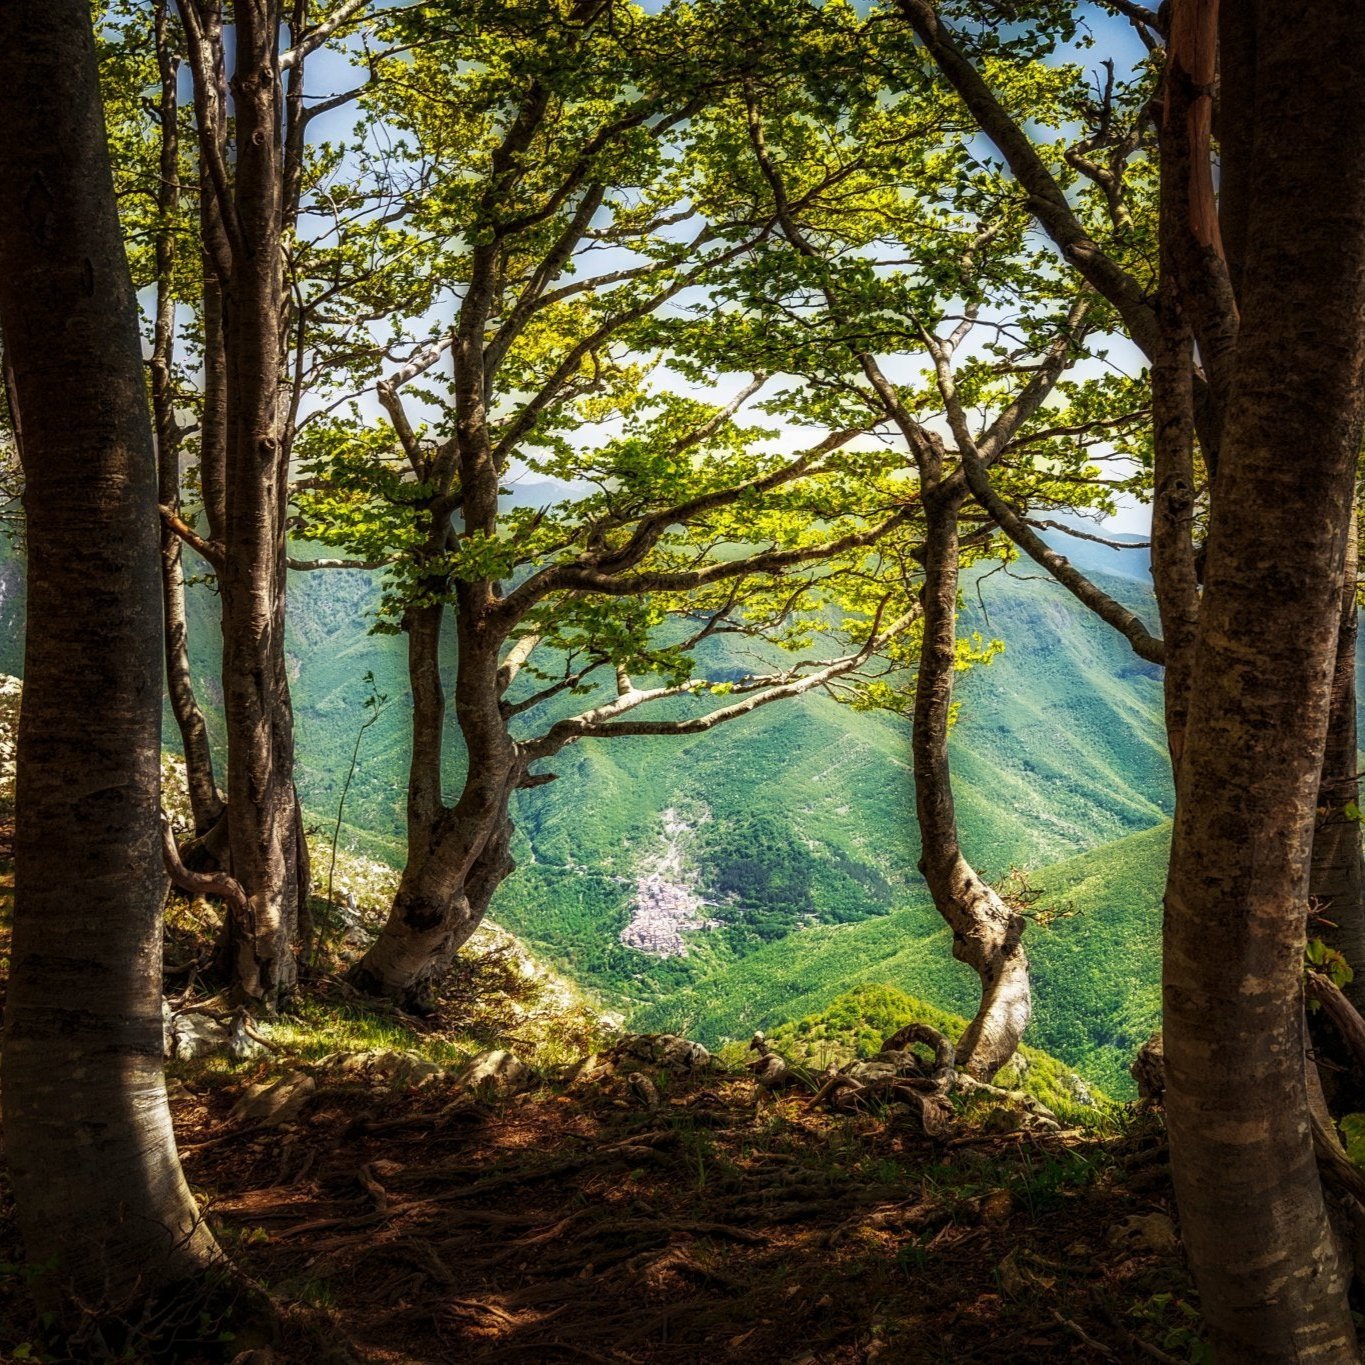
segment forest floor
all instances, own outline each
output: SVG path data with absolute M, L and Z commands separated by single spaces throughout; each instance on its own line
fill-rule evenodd
M 318 1332 L 368 1361 L 603 1361 L 890 1362 L 1198 1360 L 1197 1321 L 1171 1223 L 1164 1139 L 1154 1118 L 1114 1135 L 962 1132 L 942 1142 L 903 1132 L 882 1116 L 812 1114 L 799 1100 L 757 1103 L 749 1079 L 673 1077 L 658 1109 L 641 1110 L 612 1075 L 500 1101 L 360 1085 L 329 1087 L 296 1125 L 254 1133 L 231 1120 L 232 1087 L 180 1088 L 175 1109 L 187 1173 L 227 1249 L 288 1306 L 297 1332 Z
M 593 1040 L 582 1016 L 547 1014 L 517 1000 L 526 972 L 494 949 L 421 1023 L 359 1005 L 333 980 L 314 985 L 299 1014 L 269 1028 L 270 1052 L 236 1064 L 222 1055 L 168 1064 L 172 1107 L 185 1171 L 221 1243 L 238 1265 L 271 1291 L 283 1314 L 277 1362 L 775 1362 L 820 1365 L 848 1362 L 1203 1361 L 1197 1314 L 1176 1236 L 1160 1115 L 1131 1111 L 1091 1129 L 1040 1130 L 1004 1105 L 960 1113 L 946 1134 L 930 1139 L 893 1109 L 840 1115 L 810 1108 L 807 1095 L 770 1097 L 744 1072 L 715 1062 L 696 1069 L 612 1061 L 609 1037 Z M 38 1347 L 8 1193 L 0 1182 L 0 1359 L 64 1359 Z M 457 1082 L 458 1063 L 491 1044 L 519 1050 L 540 1072 L 520 1094 Z M 292 1101 L 271 1115 L 238 1104 L 279 1083 Z M 215 1358 L 187 1347 L 174 1360 Z M 0 870 L 0 931 L 7 919 Z

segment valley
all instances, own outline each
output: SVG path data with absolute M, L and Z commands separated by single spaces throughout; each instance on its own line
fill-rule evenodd
M 975 977 L 951 957 L 950 940 L 918 876 L 906 722 L 886 712 L 856 710 L 817 694 L 766 708 L 704 736 L 583 742 L 569 747 L 551 767 L 558 779 L 516 797 L 516 873 L 500 888 L 490 913 L 544 960 L 642 1029 L 676 1029 L 715 1045 L 807 1016 L 859 984 L 886 984 L 949 1011 L 970 1013 Z M 953 747 L 956 796 L 967 850 L 984 876 L 1018 887 L 1039 920 L 1027 942 L 1036 980 L 1031 1040 L 1118 1097 L 1130 1093 L 1127 1062 L 1158 1014 L 1160 889 L 1171 794 L 1160 724 L 1160 675 L 1059 588 L 1017 568 L 978 575 L 964 595 L 961 631 L 1007 642 L 1001 655 L 964 675 Z M 329 571 L 293 575 L 289 633 L 301 790 L 311 829 L 330 837 L 369 674 L 387 702 L 364 740 L 342 821 L 341 847 L 396 866 L 401 860 L 407 738 L 407 690 L 402 638 L 368 631 L 379 588 L 369 573 Z M 222 738 L 215 682 L 216 597 L 200 583 L 191 592 L 191 641 L 199 691 L 216 743 Z M 1140 610 L 1150 602 L 1148 584 L 1128 566 L 1142 556 L 1082 546 L 1107 589 Z M 713 639 L 701 654 L 714 676 L 736 676 L 762 660 Z M 11 612 L 0 623 L 0 671 L 20 671 L 22 621 Z M 21 565 L 10 555 L 0 572 L 9 602 L 22 601 Z M 446 781 L 460 777 L 461 756 L 452 742 Z

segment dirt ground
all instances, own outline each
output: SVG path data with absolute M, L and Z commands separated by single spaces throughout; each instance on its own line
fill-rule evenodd
M 1159 1120 L 1145 1117 L 1115 1135 L 963 1132 L 939 1141 L 899 1130 L 895 1116 L 811 1114 L 801 1100 L 759 1100 L 748 1079 L 659 1077 L 667 1092 L 657 1109 L 641 1109 L 617 1075 L 506 1100 L 450 1099 L 437 1089 L 400 1093 L 382 1085 L 322 1087 L 309 1111 L 286 1128 L 253 1131 L 228 1116 L 237 1088 L 180 1086 L 175 1106 L 186 1171 L 226 1248 L 287 1307 L 286 1358 L 315 1359 L 324 1340 L 364 1361 L 604 1361 L 887 1362 L 1199 1360 L 1196 1317 L 1170 1219 L 1170 1192 Z

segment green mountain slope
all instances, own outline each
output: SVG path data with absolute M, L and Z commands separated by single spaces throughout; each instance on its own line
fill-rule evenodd
M 1127 1064 L 1159 1017 L 1160 905 L 1170 827 L 1163 824 L 1045 869 L 1029 880 L 1040 893 L 1032 909 L 1056 915 L 1049 928 L 1033 927 L 1026 938 L 1034 979 L 1034 1020 L 1028 1035 L 1031 1044 L 1056 1056 L 1116 1097 L 1133 1093 Z M 641 1028 L 681 1030 L 712 1044 L 818 1013 L 855 985 L 889 985 L 954 1014 L 969 1014 L 975 1006 L 975 977 L 951 957 L 950 935 L 926 900 L 862 923 L 805 929 L 767 946 L 640 1011 L 634 1018 Z
M 689 1028 L 736 1036 L 753 1026 L 747 1018 L 720 1025 L 704 1020 L 704 1001 L 763 1001 L 767 1020 L 786 1017 L 778 1007 L 787 991 L 859 979 L 857 954 L 827 976 L 785 984 L 783 934 L 841 934 L 836 926 L 905 910 L 927 959 L 945 959 L 942 933 L 918 876 L 907 724 L 889 715 L 852 712 L 821 696 L 760 711 L 727 729 L 684 740 L 589 744 L 565 753 L 559 782 L 525 795 L 518 809 L 522 869 L 498 896 L 494 912 L 550 959 L 650 1021 L 687 1018 Z M 1038 867 L 1158 824 L 1169 810 L 1169 775 L 1159 729 L 1160 681 L 1148 666 L 1135 667 L 1125 645 L 1046 583 L 1001 579 L 988 585 L 989 629 L 1010 642 L 1003 656 L 962 678 L 963 707 L 953 742 L 958 802 L 965 846 L 985 875 L 999 878 L 1013 867 Z M 630 917 L 637 873 L 663 839 L 661 811 L 689 811 L 694 822 L 692 883 L 722 928 L 689 935 L 687 958 L 650 959 L 618 942 Z M 960 990 L 919 993 L 942 1005 L 964 1009 L 968 998 Z M 964 613 L 967 629 L 986 624 L 974 600 Z M 1142 585 L 1115 580 L 1112 587 L 1141 602 Z M 736 888 L 755 892 L 736 914 Z M 744 984 L 731 991 L 726 981 L 732 971 Z
M 808 1013 L 859 981 L 889 980 L 958 1013 L 971 1007 L 970 975 L 954 961 L 918 878 L 907 724 L 895 715 L 851 711 L 820 694 L 761 710 L 705 736 L 587 742 L 567 749 L 552 766 L 560 780 L 518 795 L 517 872 L 498 894 L 492 913 L 554 964 L 645 1024 L 669 1022 L 714 1040 Z M 962 629 L 1007 641 L 1004 654 L 960 678 L 962 709 L 952 744 L 964 847 L 986 876 L 1048 865 L 1159 824 L 1170 808 L 1169 778 L 1160 736 L 1160 678 L 1051 582 L 996 573 L 968 587 Z M 345 815 L 343 846 L 390 861 L 401 859 L 408 707 L 402 638 L 368 633 L 379 587 L 367 573 L 332 571 L 291 575 L 289 658 L 297 721 L 298 778 L 310 825 L 331 828 L 371 675 L 390 702 L 364 740 Z M 1110 1051 L 1133 1031 L 1120 1006 L 1132 992 L 1107 980 L 1129 970 L 1101 932 L 1090 945 L 1097 955 L 1051 1006 L 1042 975 L 1035 1038 L 1074 1066 L 1091 1065 L 1104 1084 Z M 710 926 L 685 935 L 686 955 L 661 958 L 622 943 L 645 874 L 668 846 L 667 819 L 689 827 L 676 867 Z M 199 692 L 215 739 L 221 741 L 216 597 L 202 584 L 191 592 L 191 639 Z M 20 669 L 22 565 L 12 554 L 0 561 L 0 669 Z M 720 677 L 752 670 L 763 658 L 713 638 L 702 661 Z M 1140 610 L 1150 609 L 1150 589 L 1137 577 L 1111 577 L 1107 589 Z M 1119 914 L 1100 902 L 1139 891 L 1094 873 L 1095 919 Z M 447 780 L 457 783 L 462 760 L 453 726 Z M 1075 934 L 1078 918 L 1058 926 L 1058 943 Z

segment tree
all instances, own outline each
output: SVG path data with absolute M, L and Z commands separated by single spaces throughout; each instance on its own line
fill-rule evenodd
M 177 263 L 183 231 L 180 222 L 182 199 L 178 83 L 181 63 L 168 10 L 170 0 L 156 0 L 153 15 L 153 37 L 158 86 L 154 253 L 155 299 L 151 372 L 152 406 L 158 457 L 158 495 L 160 507 L 177 517 L 181 509 L 181 433 L 177 412 L 174 367 L 176 333 Z M 167 690 L 181 737 L 195 836 L 206 837 L 224 816 L 224 804 L 216 782 L 206 722 L 195 695 L 190 660 L 181 540 L 171 524 L 162 523 L 161 542 Z
M 1324 10 L 1312 20 L 1230 9 L 1188 1 L 1165 14 L 1119 5 L 1163 56 L 1160 102 L 1161 284 L 1154 308 L 1119 260 L 1082 231 L 1072 207 L 931 3 L 899 0 L 916 33 L 1030 192 L 1039 219 L 1074 266 L 1107 295 L 1152 363 L 1154 427 L 1154 571 L 1163 624 L 1169 742 L 1177 777 L 1177 817 L 1166 903 L 1165 1000 L 1168 1111 L 1175 1176 L 1188 1247 L 1217 1347 L 1228 1359 L 1355 1358 L 1342 1276 L 1328 1232 L 1307 1121 L 1302 966 L 1309 893 L 1338 870 L 1334 909 L 1355 919 L 1359 833 L 1313 838 L 1317 796 L 1353 782 L 1351 664 L 1355 588 L 1345 569 L 1359 434 L 1361 232 L 1359 100 L 1350 79 L 1363 35 L 1358 17 Z M 1221 39 L 1221 177 L 1217 196 L 1212 173 L 1213 89 Z M 1208 540 L 1197 550 L 1192 534 L 1201 469 L 1212 489 Z
M 20 1222 L 40 1301 L 69 1328 L 92 1306 L 136 1321 L 144 1306 L 220 1268 L 221 1257 L 180 1172 L 162 1077 L 161 909 L 164 893 L 159 825 L 161 620 L 156 523 L 156 468 L 138 336 L 137 306 L 120 235 L 104 129 L 89 8 L 78 0 L 9 4 L 0 9 L 0 103 L 6 135 L 0 147 L 0 317 L 26 488 L 29 564 L 24 709 L 19 733 L 14 926 L 3 1067 L 6 1148 Z
M 660 16 L 590 2 L 545 11 L 533 22 L 520 6 L 492 3 L 457 13 L 377 88 L 388 119 L 432 166 L 429 208 L 412 225 L 443 243 L 447 284 L 459 289 L 454 326 L 439 325 L 377 389 L 389 429 L 342 417 L 306 433 L 313 459 L 300 501 L 306 532 L 370 559 L 390 558 L 387 626 L 406 632 L 414 711 L 406 867 L 388 924 L 352 975 L 363 988 L 415 1000 L 479 923 L 496 888 L 510 872 L 511 797 L 550 778 L 531 767 L 583 738 L 698 732 L 830 682 L 868 663 L 878 642 L 907 628 L 913 613 L 889 617 L 879 604 L 860 614 L 861 635 L 848 653 L 738 679 L 695 676 L 691 651 L 715 633 L 763 633 L 799 643 L 832 562 L 848 567 L 907 514 L 861 509 L 846 447 L 875 417 L 811 438 L 799 453 L 773 448 L 772 433 L 739 422 L 768 379 L 752 373 L 728 403 L 682 397 L 674 341 L 660 316 L 700 296 L 719 265 L 740 258 L 774 227 L 750 205 L 714 218 L 690 201 L 700 150 L 690 121 L 733 75 L 700 61 L 742 17 L 737 9 L 680 6 Z M 465 753 L 458 798 L 447 803 L 441 634 L 448 615 L 456 628 L 454 710 Z M 572 493 L 550 508 L 505 508 L 500 485 L 516 466 L 567 482 Z M 610 682 L 598 705 L 565 711 L 601 678 Z M 426 430 L 408 410 L 414 392 L 437 420 Z M 703 713 L 688 702 L 711 694 L 735 698 Z M 786 11 L 797 28 L 817 21 Z M 626 716 L 652 706 L 656 718 Z
M 1065 162 L 1082 176 L 1078 194 L 1048 165 L 1023 123 L 1006 108 L 984 70 L 997 45 L 992 34 L 973 31 L 978 7 L 963 7 L 967 27 L 953 33 L 935 5 L 915 0 L 896 0 L 928 52 L 1029 196 L 1030 210 L 1067 262 L 1112 305 L 1128 334 L 1151 363 L 1154 435 L 1150 487 L 1153 510 L 1152 563 L 1164 638 L 1159 639 L 1031 532 L 1026 518 L 978 477 L 974 489 L 1015 543 L 1131 642 L 1139 656 L 1167 667 L 1167 733 L 1174 761 L 1181 751 L 1200 585 L 1199 538 L 1206 528 L 1226 384 L 1219 399 L 1202 371 L 1194 367 L 1190 323 L 1175 296 L 1175 267 L 1169 230 L 1159 251 L 1153 245 L 1152 162 L 1170 187 L 1168 222 L 1188 219 L 1188 157 L 1171 135 L 1155 158 L 1143 133 L 1164 65 L 1169 20 L 1155 10 L 1117 0 L 1109 7 L 1130 21 L 1149 51 L 1148 73 L 1123 92 L 1109 75 L 1096 116 L 1084 115 L 1095 128 L 1065 153 Z M 1353 995 L 1365 979 L 1365 881 L 1360 822 L 1347 814 L 1356 805 L 1354 587 L 1344 592 L 1327 752 L 1320 787 L 1318 830 L 1312 864 L 1310 903 L 1318 911 L 1313 930 L 1345 957 L 1354 969 Z M 1247 155 L 1246 113 L 1225 101 L 1220 126 L 1221 155 L 1232 162 Z M 1206 330 L 1227 332 L 1217 315 L 1229 312 L 1229 286 L 1211 290 L 1195 280 Z M 1042 6 L 1036 19 L 1044 31 L 1064 38 L 1073 32 L 1074 16 Z M 1220 192 L 1219 217 L 1245 215 L 1235 190 Z M 1207 335 L 1210 356 L 1227 351 L 1227 336 Z M 1164 252 L 1167 284 L 1160 289 L 1151 267 Z M 1181 126 L 1183 118 L 1161 121 L 1171 134 Z M 1213 129 L 1206 109 L 1200 113 L 1206 137 Z M 1237 241 L 1240 231 L 1228 227 L 1221 236 Z M 1199 248 L 1185 257 L 1198 263 Z
M 1229 1360 L 1355 1359 L 1355 1334 L 1345 1300 L 1346 1277 L 1327 1225 L 1306 1114 L 1302 960 L 1315 819 L 1329 719 L 1362 420 L 1361 384 L 1365 374 L 1365 100 L 1356 77 L 1365 49 L 1365 15 L 1325 4 L 1304 15 L 1230 9 L 1223 21 L 1229 96 L 1248 116 L 1248 149 L 1223 165 L 1227 258 L 1215 222 L 1190 214 L 1209 295 L 1223 274 L 1237 297 L 1196 329 L 1202 356 L 1222 355 L 1228 374 L 1211 376 L 1211 387 L 1225 389 L 1218 462 L 1167 891 L 1163 974 L 1168 1125 L 1185 1237 L 1217 1348 Z M 1178 80 L 1199 81 L 1201 53 L 1212 70 L 1216 5 L 1177 10 L 1171 39 Z M 1195 137 L 1191 147 L 1195 186 L 1208 176 L 1208 145 Z
M 231 875 L 238 885 L 226 927 L 226 965 L 237 993 L 256 1006 L 274 1010 L 294 989 L 310 880 L 301 813 L 293 781 L 294 733 L 284 642 L 291 456 L 306 378 L 303 330 L 309 321 L 296 288 L 286 288 L 286 258 L 292 251 L 304 195 L 308 124 L 323 106 L 304 106 L 304 68 L 307 58 L 364 10 L 363 0 L 346 0 L 313 24 L 306 4 L 291 5 L 287 21 L 277 0 L 257 0 L 234 8 L 231 43 L 226 42 L 218 0 L 178 0 L 192 78 L 201 172 L 200 232 L 205 261 L 203 306 L 204 388 L 199 461 L 208 536 L 200 536 L 166 508 L 169 523 L 204 555 L 215 570 L 222 600 L 224 705 L 227 734 L 227 841 Z M 230 45 L 235 61 L 228 79 L 225 53 Z
M 1039 253 L 1008 177 L 978 162 L 960 142 L 967 129 L 960 110 L 907 62 L 897 31 L 873 19 L 864 30 L 858 60 L 837 79 L 828 55 L 816 74 L 746 83 L 730 135 L 740 143 L 718 164 L 716 196 L 755 194 L 779 224 L 773 239 L 731 269 L 721 292 L 751 316 L 747 361 L 754 367 L 801 378 L 781 396 L 785 408 L 805 420 L 881 422 L 898 453 L 892 478 L 868 482 L 866 497 L 912 508 L 912 517 L 861 566 L 864 577 L 919 604 L 923 621 L 891 649 L 914 682 L 907 688 L 882 682 L 853 696 L 913 712 L 912 753 L 923 874 L 936 906 L 953 932 L 953 950 L 981 979 L 981 1005 L 958 1046 L 958 1065 L 987 1080 L 1014 1055 L 1032 1012 L 1023 918 L 987 884 L 964 857 L 955 812 L 948 750 L 956 672 L 987 652 L 957 637 L 960 572 L 991 545 L 995 507 L 973 508 L 973 474 L 1003 463 L 1013 492 L 1051 506 L 1082 506 L 1108 496 L 1089 482 L 1088 451 L 1097 434 L 1118 440 L 1146 416 L 1134 385 L 1061 380 L 1085 349 L 1097 302 L 1087 289 L 1069 297 L 1047 253 Z M 1011 98 L 1042 120 L 1064 100 L 1071 78 L 1038 62 L 1015 72 Z M 916 359 L 929 375 L 904 376 Z

